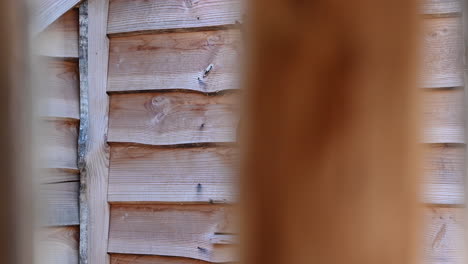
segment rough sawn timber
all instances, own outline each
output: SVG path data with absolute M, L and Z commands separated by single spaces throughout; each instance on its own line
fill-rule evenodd
M 109 42 L 106 34 L 108 9 L 108 0 L 87 0 L 80 7 L 80 35 L 79 58 L 80 62 L 81 120 L 79 142 L 81 180 L 80 185 L 80 263 L 89 264 L 105 264 L 109 262 L 107 250 L 109 223 L 109 205 L 107 201 L 108 172 L 109 158 L 108 148 L 106 140 L 108 113 L 108 97 L 106 92 Z
M 34 18 L 34 23 L 32 23 L 32 33 L 35 35 L 42 31 L 59 18 L 64 14 L 81 2 L 81 0 L 41 0 L 37 1 L 37 5 L 34 10 L 33 16 Z
M 465 139 L 464 130 L 464 89 L 431 89 L 429 90 L 423 90 L 422 94 L 423 104 L 423 124 L 424 130 L 423 143 L 464 143 Z
M 237 101 L 237 96 L 233 93 L 212 96 L 196 93 L 169 92 L 171 93 L 153 93 L 119 94 L 111 95 L 110 102 L 109 125 L 108 142 L 120 142 L 137 143 L 153 145 L 170 145 L 174 144 L 234 142 L 236 138 L 236 130 L 238 119 L 236 115 Z
M 214 92 L 231 89 L 237 89 L 239 80 L 238 75 L 239 60 L 241 47 L 239 30 L 233 29 L 229 30 L 223 30 L 179 33 L 170 33 L 128 36 L 111 38 L 110 45 L 108 91 L 135 91 L 177 89 L 185 89 L 206 92 Z
M 78 58 L 78 9 L 73 8 L 58 19 L 38 35 L 38 54 L 51 57 L 62 58 Z
M 464 184 L 465 166 L 464 162 L 465 158 L 465 149 L 464 145 L 458 144 L 429 144 L 425 146 L 424 153 L 423 202 L 430 204 L 449 205 L 464 205 Z
M 235 261 L 237 257 L 233 245 L 212 244 L 211 239 L 219 233 L 236 233 L 235 216 L 232 208 L 226 206 L 210 205 L 112 205 L 109 239 L 109 253 L 117 253 L 172 256 L 193 258 L 213 262 L 226 262 Z
M 422 87 L 429 88 L 454 87 L 463 86 L 463 56 L 464 52 L 463 48 L 462 29 L 462 21 L 460 17 L 441 17 L 439 18 L 428 18 L 424 19 L 423 54 L 421 75 Z
M 111 146 L 111 158 L 110 162 L 108 198 L 109 202 L 234 202 L 236 197 L 235 184 L 235 177 L 237 157 L 235 149 L 228 147 L 202 147 L 180 148 L 160 148 L 148 146 L 129 146 L 120 144 Z
M 171 1 L 159 0 L 110 0 L 109 13 L 108 34 L 112 34 L 134 32 L 159 30 L 182 29 L 221 26 L 237 24 L 241 19 L 240 0 L 175 0 Z

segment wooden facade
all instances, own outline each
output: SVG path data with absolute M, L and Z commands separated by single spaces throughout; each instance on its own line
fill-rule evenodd
M 43 1 L 43 8 L 37 28 L 39 39 L 48 43 L 37 51 L 46 60 L 48 87 L 41 115 L 47 128 L 43 167 L 45 173 L 40 185 L 49 207 L 44 222 L 50 259 L 47 263 L 105 263 L 122 264 L 234 262 L 238 260 L 235 251 L 237 233 L 232 205 L 237 201 L 236 179 L 237 154 L 235 144 L 239 118 L 239 59 L 242 55 L 241 32 L 239 26 L 243 17 L 238 0 L 108 0 L 88 0 L 76 6 L 79 1 Z M 463 251 L 459 243 L 463 219 L 465 162 L 465 135 L 463 62 L 461 6 L 458 1 L 429 0 L 423 5 L 421 17 L 424 21 L 424 48 L 421 90 L 423 101 L 423 143 L 426 149 L 425 155 L 422 202 L 424 206 L 426 224 L 424 243 L 425 264 L 459 263 Z

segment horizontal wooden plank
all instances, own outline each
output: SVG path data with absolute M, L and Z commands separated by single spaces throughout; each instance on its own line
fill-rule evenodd
M 108 142 L 126 142 L 159 145 L 213 142 L 233 142 L 236 138 L 236 128 L 238 121 L 236 110 L 238 106 L 235 94 L 228 94 L 216 96 L 210 96 L 194 93 L 138 93 L 136 94 L 115 94 L 110 97 L 110 106 Z
M 424 259 L 423 263 L 430 264 L 450 264 L 465 263 L 463 260 L 464 248 L 463 244 L 464 234 L 463 208 L 429 208 L 425 210 L 425 227 L 422 233 L 425 235 L 424 244 Z
M 47 226 L 62 226 L 79 225 L 79 203 L 78 199 L 79 191 L 79 182 L 61 182 L 63 183 L 43 184 L 40 185 L 40 194 L 42 205 L 40 215 L 43 224 Z
M 40 97 L 42 102 L 40 105 L 41 115 L 47 117 L 55 117 L 73 119 L 79 119 L 79 82 L 78 63 L 73 61 L 53 60 L 47 60 L 47 68 L 43 70 L 47 77 L 46 82 L 44 85 L 44 91 Z
M 38 50 L 36 52 L 41 55 L 62 58 L 78 58 L 78 9 L 72 9 L 66 13 L 51 25 L 43 32 L 38 35 L 37 46 Z
M 140 255 L 118 254 L 110 254 L 110 263 L 113 264 L 209 264 L 209 262 L 193 259 L 188 258 L 172 257 L 162 256 Z
M 82 0 L 38 0 L 38 1 L 31 2 L 35 4 L 32 16 L 34 22 L 30 24 L 33 35 L 35 35 L 42 31 L 77 5 Z
M 108 33 L 112 34 L 130 32 L 135 32 L 149 30 L 160 30 L 190 28 L 207 27 L 227 25 L 232 25 L 241 20 L 240 0 L 175 0 L 171 1 L 159 0 L 110 0 L 109 6 Z
M 43 120 L 44 127 L 43 136 L 44 142 L 41 142 L 41 154 L 39 158 L 41 162 L 39 165 L 42 168 L 56 168 L 77 170 L 77 143 L 78 123 L 77 121 L 61 120 Z
M 237 61 L 240 56 L 240 30 L 219 30 L 215 31 L 189 32 L 183 33 L 170 33 L 151 35 L 140 35 L 112 38 L 110 44 L 108 87 L 108 91 L 127 91 L 173 89 L 186 89 L 205 92 L 213 92 L 238 88 L 238 65 Z
M 112 205 L 111 210 L 109 241 L 109 253 L 159 255 L 185 257 L 213 262 L 227 262 L 236 260 L 235 245 L 224 245 L 214 244 L 209 240 L 218 233 L 232 233 L 236 232 L 233 208 L 213 205 Z
M 427 143 L 464 143 L 464 91 L 461 89 L 432 89 L 423 91 L 423 116 L 424 136 L 423 141 Z
M 41 174 L 41 178 L 40 182 L 43 183 L 58 183 L 62 182 L 79 181 L 79 172 L 78 170 L 70 169 L 42 169 L 38 172 Z
M 422 71 L 421 77 L 422 81 L 421 86 L 427 88 L 450 87 L 463 86 L 463 60 L 464 56 L 463 47 L 461 17 L 449 17 L 447 18 L 430 18 L 424 19 L 424 31 Z
M 464 204 L 464 183 L 465 167 L 464 163 L 465 159 L 465 146 L 463 145 L 437 144 L 439 145 L 426 146 L 424 153 L 424 172 L 423 187 L 424 195 L 423 200 L 425 203 L 436 204 L 450 204 L 448 205 Z
M 234 202 L 236 194 L 234 187 L 234 177 L 236 157 L 233 148 L 221 147 L 160 149 L 145 146 L 111 146 L 108 198 L 109 202 L 137 202 L 141 201 L 172 202 L 208 202 L 213 201 Z
M 439 15 L 448 14 L 461 13 L 462 7 L 461 1 L 459 0 L 423 0 L 422 3 L 422 13 L 425 14 L 430 14 Z
M 36 248 L 35 252 L 39 255 L 40 263 L 55 264 L 79 264 L 78 257 L 79 226 L 71 226 L 69 227 L 57 227 L 41 228 L 38 234 L 40 243 L 35 243 Z

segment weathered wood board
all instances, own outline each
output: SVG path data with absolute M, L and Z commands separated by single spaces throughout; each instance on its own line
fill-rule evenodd
M 424 173 L 422 189 L 424 193 L 423 202 L 431 204 L 459 205 L 464 204 L 464 183 L 465 167 L 464 163 L 465 159 L 465 146 L 457 144 L 456 145 L 448 144 L 427 145 L 424 150 Z
M 35 35 L 47 28 L 51 24 L 78 4 L 82 0 L 39 0 L 32 3 L 37 4 L 33 10 L 33 23 L 31 23 L 31 32 Z
M 208 205 L 112 205 L 111 210 L 109 241 L 109 253 L 160 255 L 185 257 L 213 262 L 227 262 L 236 260 L 235 245 L 228 245 L 212 244 L 211 239 L 221 233 L 236 233 L 235 219 L 231 208 L 224 206 Z
M 78 13 L 77 9 L 71 9 L 53 23 L 44 31 L 39 34 L 37 39 L 38 49 L 36 52 L 41 55 L 52 57 L 65 58 L 78 58 Z
M 110 97 L 109 129 L 108 142 L 125 142 L 155 145 L 164 145 L 213 142 L 234 142 L 236 138 L 236 129 L 238 121 L 236 101 L 238 97 L 234 94 L 211 96 L 195 93 L 148 93 L 126 94 L 115 94 Z
M 460 17 L 443 17 L 439 18 L 428 18 L 424 19 L 424 31 L 423 42 L 424 48 L 422 56 L 423 57 L 422 64 L 421 86 L 428 88 L 451 87 L 463 86 L 463 54 L 462 26 Z
M 429 208 L 425 210 L 425 227 L 423 231 L 425 236 L 424 241 L 424 263 L 429 264 L 454 264 L 463 263 L 463 256 L 464 252 L 463 241 L 464 233 L 463 212 L 463 208 Z
M 234 188 L 236 180 L 235 176 L 237 157 L 234 148 L 224 147 L 167 148 L 158 148 L 146 146 L 125 146 L 117 145 L 111 147 L 111 156 L 109 178 L 108 198 L 109 202 L 204 202 L 235 202 L 236 192 Z
M 241 4 L 239 0 L 176 0 L 172 1 L 158 0 L 110 0 L 109 7 L 109 13 L 108 34 L 145 31 L 152 30 L 180 29 L 233 25 L 241 21 Z
M 43 151 L 40 157 L 41 161 L 39 165 L 42 168 L 57 168 L 77 170 L 77 145 L 78 121 L 62 120 L 44 120 L 45 127 L 44 132 L 44 144 L 42 145 Z
M 462 1 L 460 0 L 423 0 L 421 5 L 422 7 L 422 13 L 425 14 L 439 15 L 452 14 L 461 13 L 462 7 Z
M 171 33 L 129 36 L 112 38 L 110 43 L 108 91 L 131 91 L 177 89 L 186 89 L 204 92 L 213 92 L 230 89 L 237 89 L 239 80 L 238 73 L 240 50 L 240 31 L 234 30 L 224 30 L 178 33 Z
M 47 184 L 42 184 L 40 187 L 41 193 L 41 197 L 44 203 L 42 207 L 46 210 L 40 212 L 43 224 L 47 226 L 62 226 L 79 225 L 79 203 L 78 199 L 79 187 L 79 182 L 67 182 Z
M 464 93 L 463 89 L 432 89 L 423 91 L 423 123 L 424 131 L 423 142 L 428 143 L 464 143 Z
M 52 60 L 46 60 L 47 69 L 44 70 L 46 73 L 47 78 L 44 89 L 45 90 L 41 97 L 42 104 L 40 105 L 41 115 L 47 117 L 55 117 L 79 120 L 79 94 L 78 67 L 77 62 L 72 61 L 56 60 Z
M 141 255 L 111 254 L 110 259 L 110 264 L 209 264 L 209 262 L 193 259 L 188 258 L 172 257 L 161 256 Z
M 78 264 L 78 245 L 79 231 L 77 226 L 70 226 L 68 227 L 56 227 L 42 228 L 39 233 L 39 237 L 40 243 L 38 243 L 38 251 L 41 257 L 41 263 L 54 264 Z

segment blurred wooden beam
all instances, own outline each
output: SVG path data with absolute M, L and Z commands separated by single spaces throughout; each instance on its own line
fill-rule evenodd
M 248 75 L 248 114 L 245 124 L 246 130 L 247 162 L 240 196 L 246 209 L 247 228 L 244 232 L 241 244 L 245 249 L 245 264 L 275 264 L 296 263 L 336 264 L 413 263 L 417 254 L 417 185 L 418 176 L 417 164 L 416 75 L 413 68 L 417 42 L 417 2 L 412 0 L 304 1 L 276 0 L 254 0 L 251 5 L 248 25 L 251 53 Z
M 32 28 L 31 28 L 33 35 L 35 35 L 42 31 L 68 11 L 77 5 L 83 0 L 37 0 L 35 9 L 32 11 L 33 15 L 34 23 L 32 23 Z

